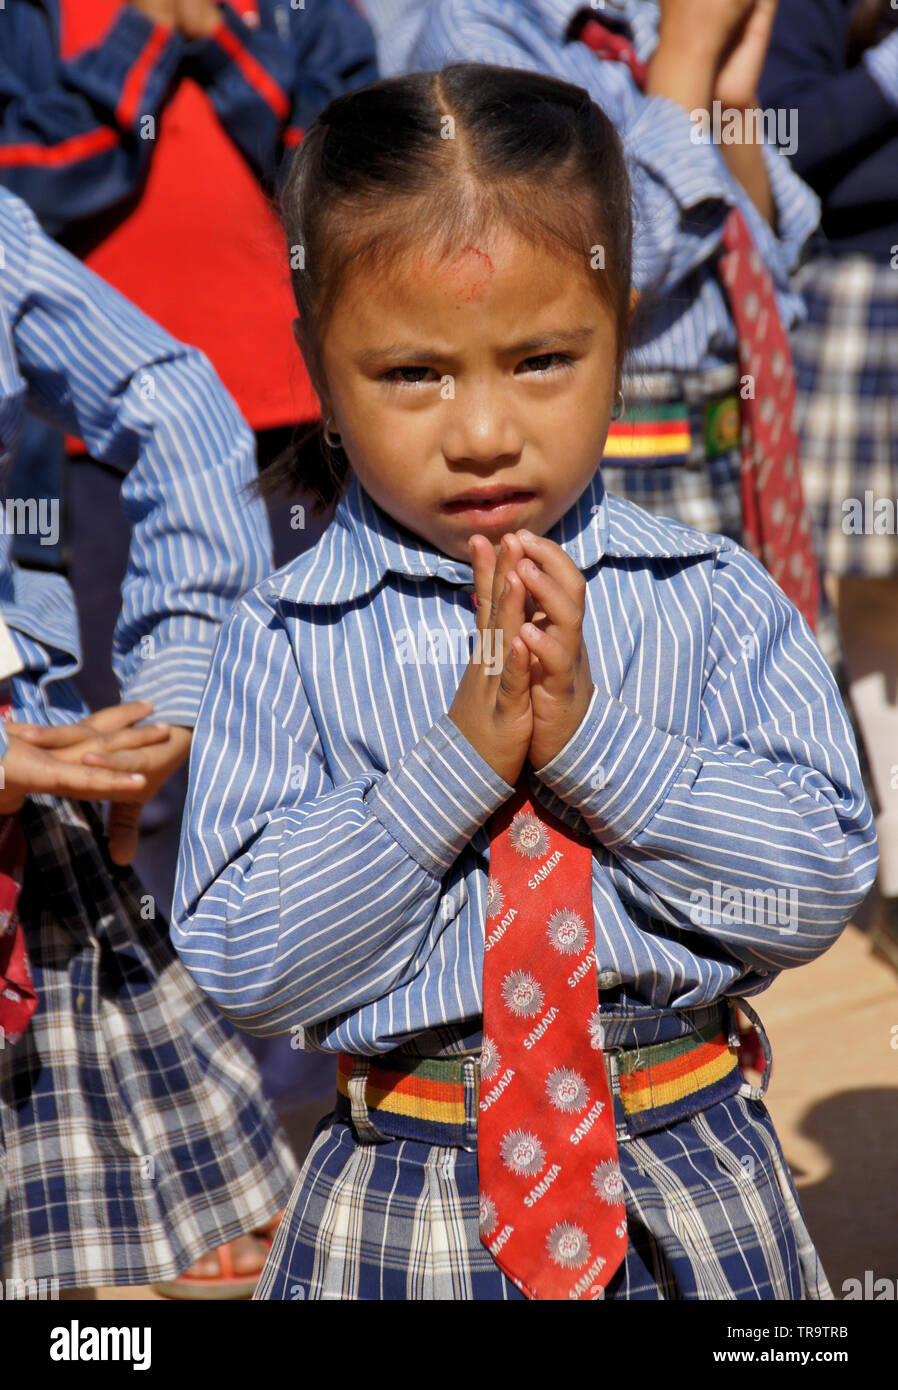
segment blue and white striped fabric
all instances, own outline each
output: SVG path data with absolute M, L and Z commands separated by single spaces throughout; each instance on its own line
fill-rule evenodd
M 113 665 L 124 699 L 152 699 L 155 719 L 192 725 L 219 625 L 235 598 L 271 569 L 270 531 L 263 502 L 246 500 L 240 490 L 255 474 L 254 438 L 203 353 L 179 343 L 44 234 L 25 202 L 0 188 L 0 484 L 5 498 L 9 471 L 27 409 L 85 440 L 91 454 L 123 474 L 122 503 L 131 531 L 131 546 L 114 640 Z M 76 722 L 88 713 L 68 677 L 81 668 L 77 613 L 71 588 L 61 575 L 20 569 L 12 564 L 10 524 L 28 515 L 28 499 L 6 499 L 0 530 L 0 610 L 26 668 L 10 682 L 16 717 L 41 723 Z M 7 735 L 0 725 L 0 758 L 6 753 Z
M 471 565 L 442 554 L 395 524 L 353 476 L 321 541 L 239 600 L 223 626 L 198 714 L 174 899 L 172 941 L 188 968 L 228 1017 L 260 1036 L 292 1030 L 311 1047 L 372 1055 L 434 1030 L 479 1038 L 490 816 L 514 790 L 478 754 L 447 714 L 466 664 L 475 627 Z M 805 623 L 753 557 L 723 536 L 705 536 L 606 494 L 600 473 L 549 534 L 588 580 L 584 636 L 596 689 L 582 725 L 550 764 L 530 774 L 531 791 L 547 809 L 594 838 L 593 896 L 599 987 L 657 1007 L 680 1007 L 763 990 L 781 969 L 807 963 L 832 945 L 873 882 L 877 860 L 875 834 L 846 717 L 829 670 Z M 756 909 L 762 891 L 791 906 L 775 925 Z
M 624 142 L 634 188 L 634 282 L 646 297 L 633 346 L 633 367 L 642 372 L 706 370 L 736 360 L 736 331 L 715 269 L 726 214 L 733 205 L 742 209 L 763 259 L 774 279 L 783 323 L 788 327 L 803 318 L 802 298 L 789 287 L 789 272 L 796 267 L 802 246 L 819 223 L 820 205 L 815 193 L 790 169 L 787 158 L 771 145 L 762 147 L 776 207 L 776 235 L 728 168 L 719 146 L 693 142 L 698 130 L 683 107 L 669 98 L 641 94 L 625 64 L 600 59 L 582 42 L 565 37 L 574 14 L 591 8 L 580 0 L 430 0 L 422 24 L 381 37 L 390 20 L 382 0 L 365 0 L 366 13 L 375 31 L 379 54 L 386 41 L 393 71 L 427 71 L 465 60 L 535 70 L 583 87 L 612 120 Z M 649 60 L 657 44 L 659 8 L 655 0 L 607 0 L 592 17 L 625 21 L 640 59 Z

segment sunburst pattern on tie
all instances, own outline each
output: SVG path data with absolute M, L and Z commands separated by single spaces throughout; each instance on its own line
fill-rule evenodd
M 514 795 L 491 819 L 483 981 L 484 1013 L 478 1146 L 481 1239 L 508 1277 L 532 1299 L 598 1299 L 623 1259 L 627 1242 L 623 1184 L 618 1159 L 612 1103 L 604 1062 L 595 960 L 591 844 L 530 800 L 523 776 Z

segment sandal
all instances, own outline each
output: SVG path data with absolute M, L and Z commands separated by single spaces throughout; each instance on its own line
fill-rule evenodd
M 151 1285 L 155 1292 L 167 1298 L 183 1300 L 234 1300 L 251 1298 L 262 1271 L 263 1266 L 271 1247 L 279 1224 L 284 1214 L 283 1209 L 269 1223 L 248 1233 L 263 1243 L 266 1248 L 257 1271 L 251 1274 L 235 1272 L 232 1250 L 234 1242 L 229 1242 L 211 1253 L 218 1255 L 219 1273 L 214 1276 L 198 1276 L 185 1273 L 172 1280 L 158 1282 Z

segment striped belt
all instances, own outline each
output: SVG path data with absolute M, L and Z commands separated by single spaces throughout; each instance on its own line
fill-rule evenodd
M 620 419 L 611 422 L 603 456 L 603 463 L 610 466 L 648 467 L 693 464 L 697 466 L 738 446 L 741 440 L 741 408 L 739 394 L 732 392 L 689 404 L 685 399 L 671 402 L 629 404 Z
M 426 1059 L 394 1051 L 375 1058 L 338 1054 L 336 1116 L 351 1122 L 363 1143 L 399 1138 L 476 1150 L 477 1111 L 500 1103 L 511 1076 L 501 1072 L 484 1091 L 480 1084 L 478 1055 Z M 614 1105 L 618 1139 L 626 1139 L 678 1121 L 738 1092 L 744 1085 L 737 1059 L 737 1043 L 719 1018 L 687 1035 L 667 1042 L 629 1049 L 606 1048 L 604 1058 Z

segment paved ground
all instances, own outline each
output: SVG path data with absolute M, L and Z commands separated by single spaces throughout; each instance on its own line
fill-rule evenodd
M 872 1271 L 872 1277 L 898 1279 L 898 974 L 871 954 L 864 932 L 851 926 L 828 953 L 811 965 L 781 975 L 769 991 L 754 1002 L 772 1040 L 774 1065 L 767 1101 L 796 1181 L 808 1225 L 837 1298 L 841 1296 L 843 1280 Z M 97 1291 L 99 1299 L 155 1299 L 150 1288 L 116 1288 Z M 311 1133 L 312 1116 L 295 1116 L 291 1136 L 301 1152 Z

